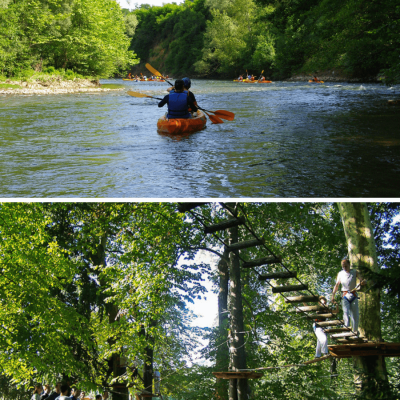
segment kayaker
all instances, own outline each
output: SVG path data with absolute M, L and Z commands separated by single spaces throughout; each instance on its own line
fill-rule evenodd
M 314 74 L 313 81 L 315 82 L 319 82 L 319 80 Z
M 198 109 L 191 99 L 188 92 L 184 90 L 184 82 L 181 78 L 175 81 L 174 90 L 167 95 L 159 102 L 158 107 L 162 107 L 166 104 L 168 104 L 168 110 L 167 117 L 168 119 L 183 118 L 191 118 L 192 116 L 189 111 L 189 107 L 193 112 L 197 112 Z
M 262 74 L 259 80 L 259 82 L 261 82 L 265 80 L 265 78 Z
M 243 81 L 243 77 L 241 74 L 238 79 L 238 81 Z
M 189 100 L 192 101 L 195 106 L 198 107 L 198 105 L 195 97 L 192 91 L 189 90 L 191 86 L 191 82 L 190 78 L 186 77 L 182 79 L 182 80 L 184 84 L 184 89 L 186 93 L 187 91 L 189 98 Z M 171 93 L 175 90 L 175 86 L 167 88 L 169 89 L 166 90 Z M 193 112 L 193 110 L 192 109 L 188 110 Z M 196 116 L 198 115 L 193 115 Z

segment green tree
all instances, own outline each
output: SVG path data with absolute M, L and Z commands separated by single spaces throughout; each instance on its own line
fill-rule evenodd
M 17 74 L 20 70 L 29 68 L 40 71 L 44 66 L 52 66 L 58 69 L 70 69 L 81 74 L 94 76 L 107 77 L 125 69 L 136 62 L 134 55 L 129 50 L 129 39 L 125 34 L 125 22 L 120 8 L 114 0 L 70 0 L 63 2 L 56 0 L 23 0 L 16 2 L 11 2 L 7 8 L 0 8 L 0 28 L 3 32 L 4 38 L 0 43 L 0 67 L 4 74 L 11 76 Z

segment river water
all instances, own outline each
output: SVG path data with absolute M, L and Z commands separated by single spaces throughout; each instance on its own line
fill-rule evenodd
M 400 97 L 400 90 L 376 84 L 318 84 L 283 82 L 268 84 L 251 84 L 206 80 L 193 81 L 192 89 L 200 106 L 208 110 L 224 109 L 236 113 L 235 120 L 216 125 L 208 121 L 206 129 L 188 136 L 172 137 L 157 133 L 156 121 L 167 110 L 157 108 L 157 99 L 129 97 L 125 92 L 129 89 L 161 98 L 166 94 L 167 83 L 106 80 L 101 82 L 125 84 L 126 90 L 92 94 L 31 95 L 0 95 L 0 164 L 1 198 L 36 198 L 76 197 L 83 198 L 275 198 L 400 197 L 400 106 L 389 106 L 388 100 Z

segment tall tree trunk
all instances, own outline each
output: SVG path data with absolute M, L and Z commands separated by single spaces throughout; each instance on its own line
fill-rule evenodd
M 230 252 L 229 274 L 230 282 L 229 305 L 231 320 L 231 341 L 230 345 L 231 359 L 231 370 L 236 371 L 246 369 L 246 356 L 244 342 L 244 333 L 243 310 L 242 302 L 240 261 L 237 252 Z M 248 383 L 246 379 L 238 379 L 236 384 L 237 388 L 237 397 L 235 397 L 234 382 L 230 380 L 229 400 L 247 400 Z M 231 244 L 238 242 L 238 227 L 229 228 L 230 240 Z
M 228 327 L 229 323 L 228 308 L 229 277 L 229 253 L 225 250 L 222 259 L 218 262 L 219 283 L 218 306 L 218 318 L 219 322 L 218 327 L 217 344 L 223 343 L 228 340 Z M 216 362 L 216 367 L 217 371 L 228 371 L 229 363 L 229 351 L 228 346 L 224 344 L 219 346 L 217 349 Z M 228 381 L 224 379 L 217 379 L 216 384 L 216 396 L 218 400 L 227 400 L 228 385 Z
M 114 352 L 111 357 L 108 363 L 109 367 L 108 376 L 111 376 L 115 379 L 122 375 L 126 372 L 126 368 L 121 366 L 121 354 Z M 97 252 L 92 254 L 92 259 L 94 264 L 106 267 L 106 249 L 107 237 L 105 233 L 101 238 L 100 244 L 98 247 Z M 125 382 L 117 382 L 113 384 L 113 392 L 112 394 L 113 400 L 127 400 L 129 397 L 128 389 L 124 383 Z M 116 321 L 119 310 L 117 306 L 111 303 L 106 303 L 106 311 L 111 325 Z M 115 342 L 116 338 L 112 337 L 107 340 L 111 347 Z M 100 285 L 104 287 L 107 283 L 100 279 Z
M 366 268 L 374 272 L 379 272 L 373 230 L 371 224 L 366 203 L 338 203 L 347 243 L 350 262 L 353 268 L 362 276 L 362 268 Z M 385 360 L 383 356 L 361 356 L 352 358 L 355 370 L 355 383 L 357 392 L 360 397 L 366 399 L 389 398 L 384 395 L 386 392 L 390 396 Z M 359 292 L 359 302 L 360 320 L 359 329 L 360 335 L 365 337 L 372 341 L 381 341 L 380 296 L 380 288 L 372 289 L 367 292 Z

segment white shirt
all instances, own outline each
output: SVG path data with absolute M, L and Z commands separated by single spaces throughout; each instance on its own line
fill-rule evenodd
M 341 290 L 344 291 L 352 291 L 356 286 L 356 270 L 351 268 L 350 272 L 343 270 L 338 273 L 336 282 L 341 284 L 342 285 Z

